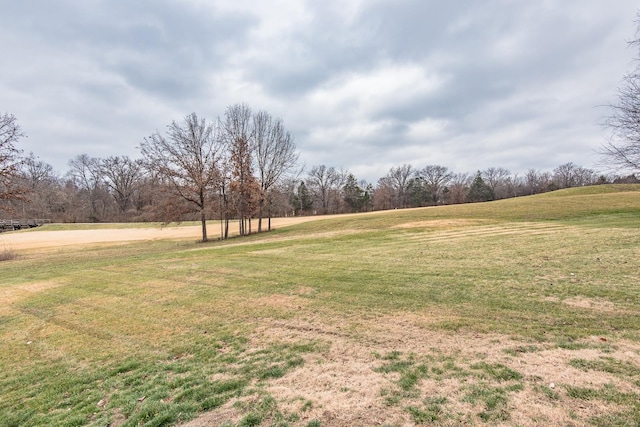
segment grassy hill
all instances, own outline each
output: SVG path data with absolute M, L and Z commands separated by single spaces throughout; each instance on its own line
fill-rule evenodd
M 57 249 L 38 253 L 25 251 L 17 259 L 0 264 L 0 426 L 81 425 L 175 425 L 209 411 L 198 425 L 278 426 L 403 425 L 413 423 L 492 425 L 638 425 L 640 416 L 640 185 L 605 185 L 486 203 L 379 212 L 318 220 L 243 239 L 197 245 L 191 241 L 158 241 L 123 245 Z

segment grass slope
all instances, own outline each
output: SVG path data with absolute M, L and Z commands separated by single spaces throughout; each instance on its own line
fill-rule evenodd
M 243 239 L 203 244 L 158 241 L 111 247 L 55 250 L 42 254 L 21 253 L 16 259 L 0 262 L 0 426 L 88 425 L 174 425 L 216 408 L 226 425 L 340 425 L 314 399 L 275 397 L 272 387 L 319 362 L 343 341 L 366 349 L 367 372 L 389 383 L 374 391 L 390 425 L 411 422 L 534 425 L 534 421 L 520 419 L 513 399 L 531 392 L 563 412 L 563 423 L 606 425 L 636 425 L 640 422 L 638 344 L 640 340 L 640 185 L 589 187 L 488 203 L 382 212 L 314 221 Z M 612 381 L 600 387 L 570 384 L 551 388 L 541 382 L 542 374 L 523 376 L 511 363 L 524 354 L 546 351 L 577 351 L 587 349 L 589 358 L 575 357 L 566 365 L 577 372 L 606 373 Z M 508 337 L 518 342 L 495 361 L 427 345 L 381 344 L 410 318 L 418 336 L 431 334 L 446 339 L 457 337 Z M 595 410 L 581 414 L 569 408 L 577 402 L 599 402 L 607 407 L 607 418 Z M 459 384 L 449 397 L 425 392 L 429 382 L 443 386 L 452 382 Z M 623 344 L 635 356 L 622 360 L 611 355 Z M 290 331 L 306 331 L 285 337 L 270 332 L 284 325 Z M 332 390 L 337 401 L 350 386 Z

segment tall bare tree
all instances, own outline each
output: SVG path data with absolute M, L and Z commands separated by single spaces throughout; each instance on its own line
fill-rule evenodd
M 24 159 L 23 173 L 29 192 L 28 196 L 30 201 L 27 212 L 29 217 L 44 218 L 55 220 L 61 220 L 56 216 L 65 210 L 65 198 L 61 193 L 61 187 L 59 179 L 51 165 L 40 160 L 31 152 L 30 155 Z
M 458 173 L 453 175 L 451 180 L 444 195 L 445 202 L 451 204 L 457 204 L 464 203 L 467 201 L 469 189 L 473 180 L 473 177 L 466 173 Z
M 81 203 L 88 207 L 89 211 L 87 215 L 90 221 L 98 221 L 102 218 L 105 205 L 103 196 L 107 196 L 103 183 L 99 159 L 91 157 L 86 154 L 80 154 L 68 162 L 69 168 L 67 175 L 80 190 Z
M 24 161 L 24 172 L 29 184 L 30 189 L 35 190 L 41 185 L 46 183 L 50 183 L 57 180 L 53 167 L 49 164 L 37 159 L 37 158 L 32 152 Z
M 568 188 L 589 185 L 593 184 L 596 180 L 594 171 L 577 165 L 571 162 L 563 164 L 554 169 L 553 174 L 553 180 L 557 188 Z
M 230 188 L 232 192 L 232 197 L 237 213 L 239 221 L 239 233 L 242 237 L 250 232 L 250 218 L 253 212 L 254 203 L 259 197 L 259 187 L 253 175 L 252 164 L 251 142 L 255 134 L 252 121 L 252 114 L 250 108 L 245 104 L 237 104 L 227 108 L 222 128 L 223 139 L 229 152 L 232 178 Z
M 379 178 L 376 186 L 373 198 L 373 210 L 385 210 L 392 209 L 395 205 L 394 199 L 395 199 L 394 195 L 395 191 L 391 182 L 391 179 L 387 176 Z
M 298 157 L 292 135 L 286 130 L 283 122 L 280 118 L 274 119 L 265 111 L 261 111 L 253 116 L 253 150 L 260 188 L 258 232 L 262 232 L 262 221 L 265 203 L 270 207 L 270 190 L 288 171 L 295 167 Z M 268 217 L 268 229 L 271 230 L 271 211 L 269 208 Z
M 417 171 L 409 164 L 403 164 L 403 165 L 391 168 L 387 176 L 389 178 L 389 182 L 394 190 L 395 194 L 396 202 L 394 207 L 399 208 L 405 208 L 408 204 L 408 192 L 411 181 L 415 176 Z
M 24 198 L 26 189 L 17 182 L 18 175 L 22 161 L 21 156 L 22 151 L 14 146 L 21 138 L 25 136 L 15 117 L 9 113 L 0 114 L 0 202 L 5 201 Z M 0 210 L 3 209 L 4 204 L 0 204 Z
M 611 112 L 604 122 L 611 131 L 611 136 L 601 152 L 605 157 L 605 161 L 615 167 L 636 172 L 640 172 L 640 11 L 636 20 L 637 25 L 636 36 L 629 44 L 639 50 L 636 60 L 636 68 L 626 74 L 618 88 L 617 99 L 615 103 L 610 104 Z
M 199 119 L 195 112 L 185 116 L 181 123 L 173 122 L 169 125 L 165 136 L 157 132 L 144 140 L 140 148 L 148 167 L 170 182 L 175 194 L 189 205 L 199 212 L 202 229 L 202 241 L 208 241 L 206 222 L 208 210 L 212 207 L 210 198 L 219 173 L 218 164 L 221 153 L 221 145 L 215 134 L 214 125 L 203 118 Z M 175 212 L 176 216 L 185 212 Z
M 132 202 L 133 197 L 140 180 L 142 173 L 142 160 L 133 160 L 126 156 L 112 156 L 105 159 L 101 160 L 101 167 L 106 185 L 108 186 L 121 214 L 125 213 Z
M 419 171 L 419 175 L 423 181 L 426 189 L 430 194 L 433 204 L 438 204 L 442 197 L 442 193 L 444 189 L 453 177 L 453 173 L 449 171 L 447 167 L 436 165 L 428 165 Z
M 485 184 L 490 188 L 493 195 L 493 199 L 502 199 L 509 196 L 508 192 L 506 191 L 507 183 L 510 173 L 510 171 L 501 167 L 490 167 L 483 171 L 482 172 L 482 178 Z
M 333 167 L 328 167 L 325 165 L 313 166 L 310 171 L 306 180 L 306 186 L 312 195 L 313 199 L 317 204 L 320 209 L 322 214 L 326 214 L 330 212 L 331 202 L 336 198 L 334 193 L 339 191 L 343 180 L 342 174 Z

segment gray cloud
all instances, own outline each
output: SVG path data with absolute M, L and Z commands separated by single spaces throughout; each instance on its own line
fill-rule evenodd
M 520 173 L 529 168 L 550 169 L 569 160 L 590 168 L 598 163 L 592 152 L 603 142 L 603 131 L 598 125 L 607 108 L 597 108 L 614 100 L 615 87 L 635 56 L 625 43 L 633 35 L 636 6 L 633 0 L 544 2 L 470 1 L 349 1 L 305 2 L 199 1 L 61 1 L 27 0 L 8 4 L 0 17 L 3 63 L 0 73 L 0 110 L 14 113 L 29 136 L 22 146 L 62 170 L 69 159 L 82 152 L 101 157 L 124 154 L 136 157 L 141 138 L 193 111 L 213 119 L 231 104 L 243 102 L 281 117 L 294 134 L 304 162 L 309 166 L 322 163 L 351 170 L 357 177 L 375 181 L 394 165 L 410 163 L 417 167 L 436 163 L 464 173 L 499 165 Z

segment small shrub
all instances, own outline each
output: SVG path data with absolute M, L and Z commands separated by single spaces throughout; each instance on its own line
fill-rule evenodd
M 5 248 L 1 250 L 0 251 L 0 261 L 8 261 L 13 260 L 17 258 L 17 253 L 13 250 L 9 248 Z

